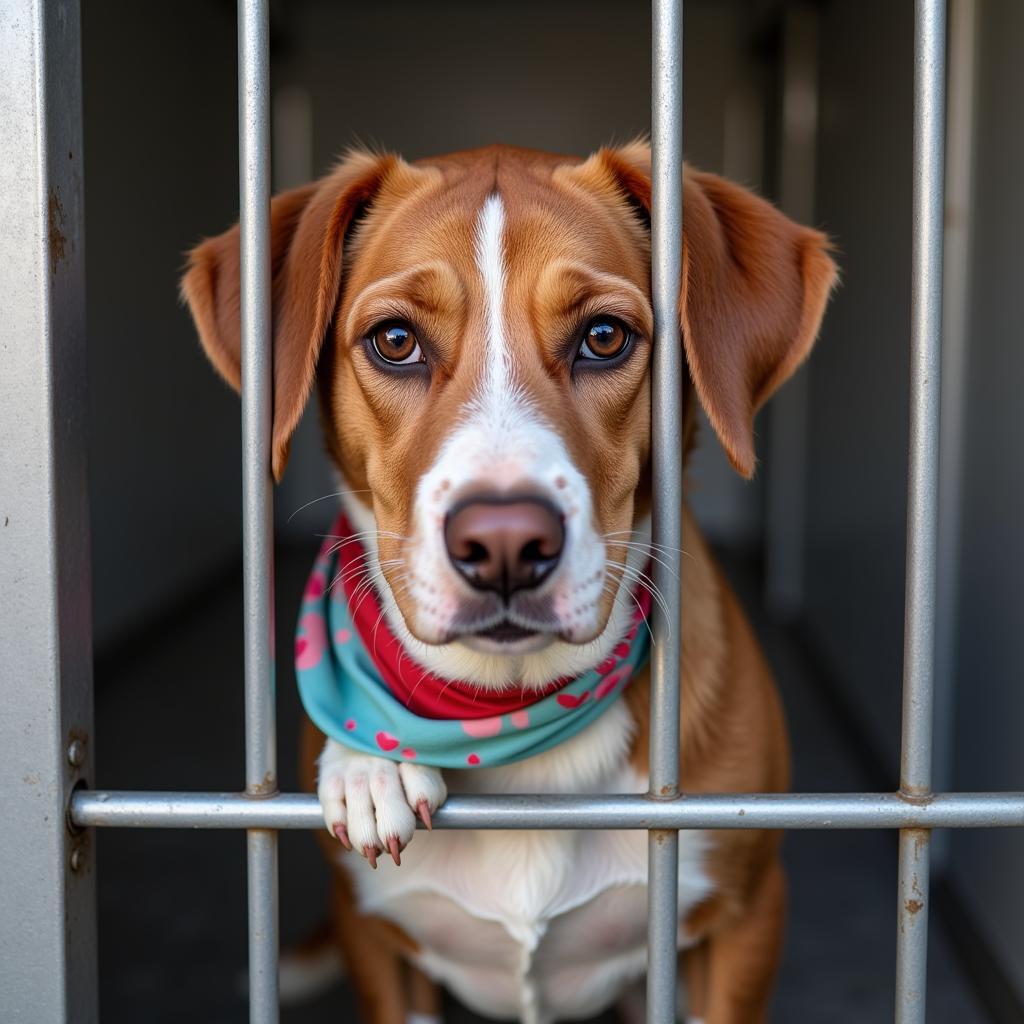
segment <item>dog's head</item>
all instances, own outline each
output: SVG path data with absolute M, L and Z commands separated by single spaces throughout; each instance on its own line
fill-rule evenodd
M 599 152 L 586 161 L 497 147 L 409 164 L 394 156 L 354 152 L 322 181 L 279 196 L 272 203 L 274 350 L 273 472 L 279 479 L 287 461 L 289 440 L 318 379 L 327 445 L 345 481 L 348 512 L 372 554 L 374 576 L 393 626 L 428 668 L 488 684 L 515 679 L 539 683 L 594 664 L 620 639 L 632 610 L 631 595 L 648 557 L 651 311 L 650 292 L 650 152 L 643 143 Z M 726 180 L 686 170 L 680 333 L 693 388 L 736 469 L 746 477 L 754 472 L 753 415 L 811 349 L 835 273 L 824 236 L 789 221 L 764 201 Z M 239 239 L 237 227 L 194 250 L 183 288 L 209 359 L 236 389 L 240 382 Z

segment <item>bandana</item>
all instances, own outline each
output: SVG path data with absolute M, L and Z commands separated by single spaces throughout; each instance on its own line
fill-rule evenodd
M 517 682 L 496 691 L 435 676 L 413 661 L 389 628 L 374 585 L 368 578 L 367 554 L 342 515 L 321 549 L 305 590 L 296 637 L 296 668 L 300 695 L 307 714 L 322 732 L 351 749 L 397 761 L 413 761 L 440 768 L 468 768 L 503 765 L 540 754 L 579 732 L 606 711 L 649 657 L 649 633 L 644 623 L 650 608 L 650 594 L 642 587 L 633 595 L 637 605 L 626 634 L 603 663 L 575 677 L 560 679 L 541 689 L 527 689 Z

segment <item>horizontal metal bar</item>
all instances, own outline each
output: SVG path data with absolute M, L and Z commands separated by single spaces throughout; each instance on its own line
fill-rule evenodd
M 672 800 L 652 800 L 647 795 L 563 796 L 544 795 L 452 796 L 433 816 L 434 828 L 453 829 L 871 829 L 1024 827 L 1024 793 L 952 793 L 936 795 L 925 802 L 913 802 L 897 794 L 739 794 L 683 796 Z M 81 827 L 265 829 L 314 829 L 323 826 L 318 799 L 308 794 L 282 794 L 261 799 L 235 793 L 79 791 L 72 796 L 70 812 L 74 824 Z

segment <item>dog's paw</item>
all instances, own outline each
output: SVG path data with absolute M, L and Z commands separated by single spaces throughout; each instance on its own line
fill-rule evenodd
M 396 865 L 400 864 L 400 853 L 412 838 L 418 816 L 429 829 L 432 814 L 446 798 L 447 790 L 439 770 L 412 763 L 396 763 L 386 759 L 357 753 L 329 739 L 320 758 L 318 795 L 326 827 L 346 849 L 357 849 L 375 868 L 378 854 L 388 851 Z

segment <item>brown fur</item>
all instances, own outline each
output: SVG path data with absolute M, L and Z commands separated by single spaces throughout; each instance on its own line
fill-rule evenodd
M 650 241 L 634 206 L 650 207 L 650 152 L 639 143 L 580 160 L 497 146 L 408 165 L 394 156 L 354 153 L 322 182 L 279 196 L 273 205 L 275 363 L 273 469 L 279 478 L 287 459 L 288 441 L 317 376 L 328 448 L 354 491 L 368 490 L 382 536 L 381 558 L 393 558 L 408 528 L 416 482 L 431 463 L 481 370 L 484 299 L 474 264 L 474 218 L 488 193 L 500 191 L 505 208 L 506 311 L 518 374 L 590 483 L 601 532 L 629 530 L 649 506 Z M 794 224 L 765 202 L 722 178 L 685 169 L 681 333 L 688 366 L 686 449 L 692 444 L 695 392 L 738 472 L 749 477 L 754 471 L 754 413 L 807 356 L 836 276 L 824 236 Z M 687 513 L 682 567 L 681 786 L 687 792 L 776 791 L 789 785 L 786 728 L 772 678 L 742 613 Z M 690 914 L 686 927 L 705 941 L 685 958 L 696 1012 L 710 1024 L 762 1021 L 780 947 L 785 889 L 775 833 L 727 831 L 714 836 L 714 895 Z M 408 1005 L 402 963 L 410 940 L 393 926 L 358 916 L 347 881 L 339 874 L 334 904 L 339 940 L 369 1020 L 399 1024 Z M 213 364 L 233 386 L 239 387 L 238 228 L 197 247 L 182 286 Z M 641 338 L 636 355 L 613 373 L 570 378 L 565 347 L 575 324 L 596 312 L 617 314 L 635 325 Z M 431 373 L 418 381 L 398 381 L 374 371 L 359 342 L 370 326 L 388 316 L 416 322 L 430 350 Z M 639 768 L 646 766 L 649 682 L 645 672 L 624 695 L 638 728 L 633 758 Z M 315 789 L 315 760 L 324 739 L 307 723 L 303 745 L 304 785 Z M 421 978 L 413 986 L 418 1005 L 431 1000 Z M 415 620 L 399 591 L 395 596 L 414 634 Z M 361 206 L 369 206 L 368 215 L 345 237 Z

